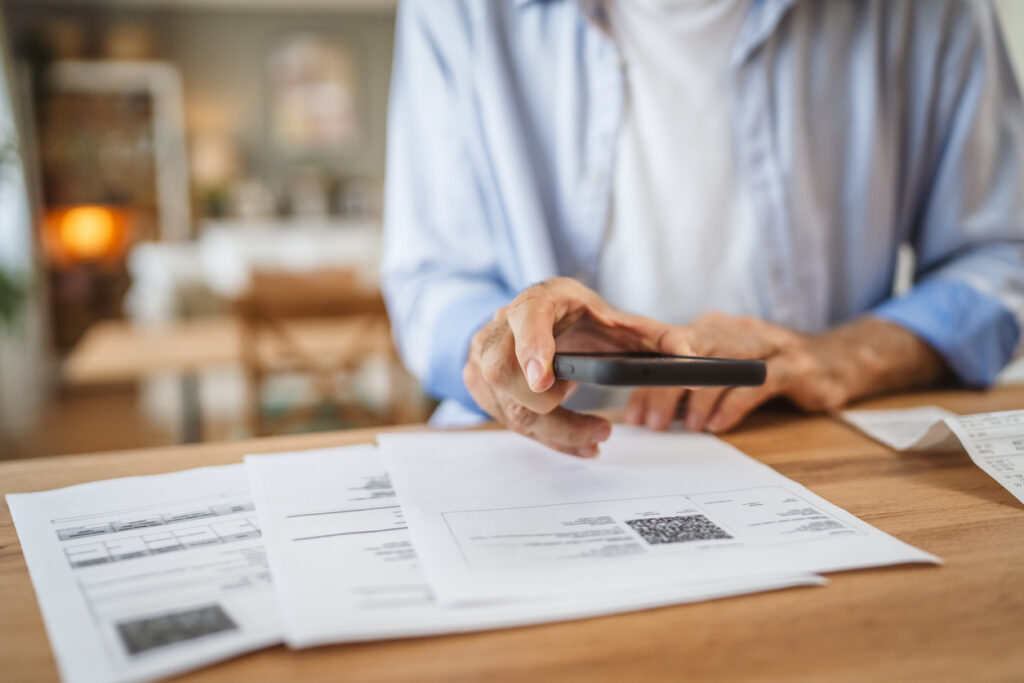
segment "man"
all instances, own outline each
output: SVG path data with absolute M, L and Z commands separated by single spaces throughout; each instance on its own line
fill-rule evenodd
M 680 409 L 691 429 L 727 430 L 772 396 L 785 396 L 808 410 L 833 409 L 859 397 L 932 383 L 946 375 L 969 386 L 987 386 L 1020 346 L 1024 304 L 1024 114 L 991 4 L 964 0 L 604 0 L 408 0 L 400 7 L 390 107 L 384 286 L 402 354 L 432 393 L 448 400 L 441 414 L 451 420 L 456 405 L 484 411 L 508 426 L 565 452 L 590 457 L 611 431 L 607 420 L 570 411 L 562 405 L 571 388 L 551 374 L 554 350 L 622 349 L 766 359 L 769 379 L 761 388 L 637 390 L 628 401 L 626 420 L 664 429 Z M 907 243 L 916 253 L 915 285 L 904 296 L 891 298 L 898 246 Z

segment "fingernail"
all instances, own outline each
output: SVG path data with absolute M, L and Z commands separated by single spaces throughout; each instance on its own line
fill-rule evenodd
M 699 419 L 695 414 L 691 414 L 686 416 L 686 425 L 689 431 L 693 431 L 694 432 L 699 431 L 700 426 Z
M 577 449 L 577 456 L 584 458 L 595 458 L 598 454 L 598 446 L 585 446 Z
M 543 369 L 540 363 L 536 359 L 532 359 L 527 363 L 526 373 L 527 381 L 531 388 L 534 388 L 537 383 L 540 379 L 543 373 Z
M 611 434 L 611 425 L 607 424 L 603 424 L 592 433 L 591 440 L 596 443 L 607 440 Z
M 638 425 L 641 421 L 641 409 L 638 407 L 630 407 L 626 409 L 625 420 L 629 425 Z
M 722 419 L 717 417 L 711 419 L 706 426 L 707 431 L 713 433 L 717 433 L 723 428 Z
M 659 415 L 654 412 L 650 412 L 647 416 L 646 423 L 647 427 L 653 429 L 658 429 L 660 426 L 660 422 Z

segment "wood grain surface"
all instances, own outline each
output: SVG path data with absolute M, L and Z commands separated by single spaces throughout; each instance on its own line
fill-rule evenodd
M 252 681 L 649 681 L 654 680 L 773 681 L 1023 681 L 1024 670 L 1024 507 L 962 454 L 897 454 L 832 419 L 777 410 L 760 412 L 726 440 L 868 522 L 945 560 L 944 567 L 901 567 L 832 574 L 828 587 L 796 589 L 572 622 L 463 635 L 327 647 L 295 652 L 275 647 L 182 676 L 192 682 Z M 354 431 L 118 453 L 72 456 L 0 463 L 0 493 L 36 491 L 111 477 L 158 473 L 205 465 L 238 462 L 244 454 L 351 444 L 373 440 L 374 431 Z M 57 680 L 57 672 L 7 505 L 2 506 L 0 522 L 0 680 L 22 683 Z M 1024 407 L 1024 386 L 983 392 L 941 392 L 906 395 L 868 402 L 863 407 L 898 407 L 934 403 L 964 414 Z

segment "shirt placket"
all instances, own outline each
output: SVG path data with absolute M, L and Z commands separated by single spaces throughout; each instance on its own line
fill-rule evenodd
M 761 250 L 754 265 L 762 316 L 775 322 L 803 330 L 816 330 L 824 326 L 822 298 L 826 282 L 815 269 L 821 265 L 812 248 L 802 240 L 792 214 L 783 165 L 775 144 L 777 122 L 773 121 L 771 106 L 771 82 L 762 48 L 769 35 L 791 3 L 783 0 L 756 5 L 753 18 L 738 42 L 730 72 L 732 83 L 733 132 L 736 138 L 741 177 L 750 195 Z
M 581 186 L 575 237 L 579 246 L 577 255 L 578 269 L 574 276 L 593 287 L 597 281 L 602 246 L 607 228 L 612 198 L 613 171 L 618 132 L 621 124 L 624 102 L 624 65 L 620 51 L 607 32 L 607 23 L 599 3 L 580 2 L 582 8 L 587 18 L 592 40 L 587 40 L 587 57 L 590 98 L 588 109 L 588 126 L 585 132 L 583 177 Z
M 741 177 L 746 182 L 754 212 L 761 249 L 755 266 L 763 316 L 781 323 L 793 325 L 795 293 L 791 276 L 794 241 L 787 224 L 784 189 L 780 172 L 773 158 L 771 125 L 767 109 L 769 103 L 766 80 L 754 74 L 755 69 L 748 63 L 734 71 L 733 128 L 737 141 L 737 150 L 741 165 Z

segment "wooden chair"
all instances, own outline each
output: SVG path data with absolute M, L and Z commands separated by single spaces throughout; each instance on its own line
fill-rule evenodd
M 386 310 L 380 291 L 363 286 L 353 270 L 334 270 L 303 273 L 264 271 L 254 273 L 248 291 L 233 303 L 240 325 L 241 354 L 248 385 L 248 420 L 251 432 L 256 435 L 293 431 L 316 420 L 327 408 L 339 422 L 336 426 L 366 426 L 420 421 L 424 416 L 423 400 L 418 388 L 403 368 L 392 343 Z M 314 404 L 293 408 L 283 417 L 271 420 L 263 406 L 263 392 L 267 379 L 272 375 L 286 372 L 303 374 L 312 377 L 317 399 Z M 362 405 L 352 391 L 352 377 L 369 359 L 376 356 L 385 358 L 389 387 L 387 404 L 383 410 L 372 410 Z

